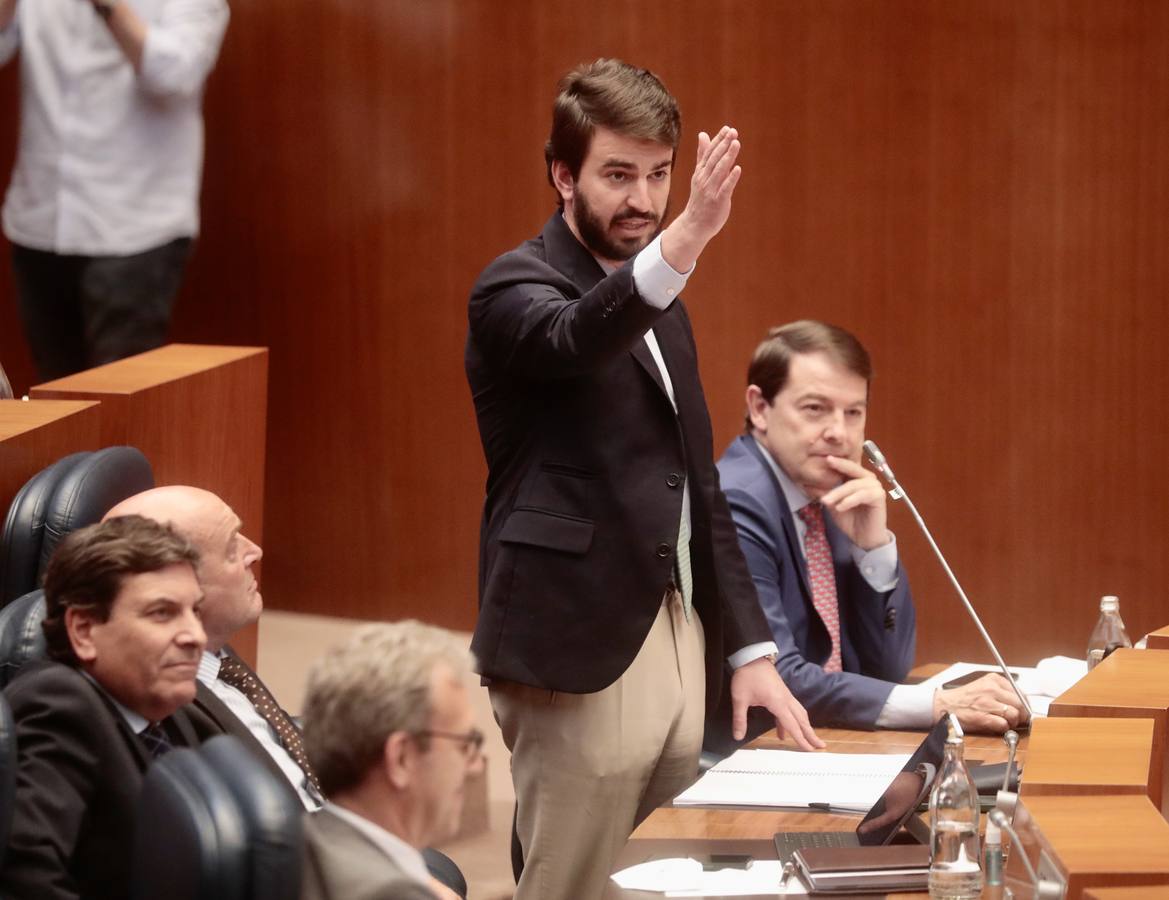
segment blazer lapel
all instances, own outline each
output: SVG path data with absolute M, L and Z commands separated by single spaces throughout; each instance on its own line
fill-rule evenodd
M 780 524 L 789 549 L 790 557 L 796 561 L 801 588 L 809 607 L 814 610 L 810 580 L 806 561 L 794 522 L 794 517 L 782 488 L 771 467 L 763 457 L 763 451 L 751 435 L 744 435 L 741 439 L 749 452 L 755 456 L 758 465 L 764 469 L 773 488 L 773 498 L 776 517 Z
M 595 287 L 605 276 L 604 271 L 596 260 L 571 232 L 561 213 L 557 211 L 545 224 L 542 234 L 548 264 L 566 276 L 583 293 Z M 644 339 L 636 342 L 630 351 L 633 358 L 658 386 L 668 401 L 668 397 L 659 369 Z M 663 315 L 658 323 L 665 320 Z

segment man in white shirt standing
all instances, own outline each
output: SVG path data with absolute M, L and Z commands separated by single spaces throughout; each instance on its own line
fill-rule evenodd
M 464 781 L 481 768 L 483 733 L 476 728 L 466 686 L 471 666 L 471 654 L 447 631 L 413 621 L 365 626 L 316 663 L 310 671 L 304 707 L 304 732 L 309 755 L 329 801 L 321 812 L 306 818 L 301 900 L 349 900 L 353 898 L 393 897 L 402 900 L 432 900 L 436 895 L 419 848 L 454 836 L 462 810 Z
M 225 0 L 0 0 L 0 63 L 7 62 L 19 49 L 21 61 L 21 122 L 17 159 L 2 210 L 3 229 L 13 246 L 13 263 L 21 315 L 40 377 L 48 380 L 150 349 L 165 341 L 171 310 L 199 223 L 198 201 L 203 163 L 202 93 L 205 81 L 215 63 L 230 15 Z

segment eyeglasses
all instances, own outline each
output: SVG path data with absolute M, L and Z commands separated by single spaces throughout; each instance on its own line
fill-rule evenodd
M 475 727 L 465 733 L 455 733 L 431 730 L 422 730 L 413 732 L 414 736 L 419 737 L 435 738 L 451 740 L 460 743 L 463 755 L 468 761 L 476 758 L 482 750 L 486 736 Z

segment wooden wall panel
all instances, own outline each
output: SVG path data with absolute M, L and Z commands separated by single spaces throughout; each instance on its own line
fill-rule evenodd
M 871 426 L 1010 659 L 1025 663 L 1052 652 L 1081 653 L 1100 593 L 1116 592 L 1134 633 L 1166 624 L 1168 482 L 1159 474 L 1165 436 L 1169 201 L 1169 6 L 1157 0 L 805 0 L 642 0 L 600 0 L 586 6 L 561 0 L 310 0 L 237 0 L 222 59 L 209 87 L 205 227 L 176 319 L 176 339 L 272 347 L 264 595 L 271 606 L 361 616 L 415 615 L 464 628 L 474 623 L 477 526 L 485 473 L 462 369 L 466 293 L 485 262 L 536 231 L 553 206 L 541 152 L 556 78 L 575 62 L 616 54 L 656 69 L 681 101 L 685 132 L 672 199 L 682 205 L 697 131 L 730 121 L 743 131 L 745 172 L 729 227 L 703 258 L 688 292 L 719 449 L 739 430 L 745 359 L 768 325 L 809 315 L 850 326 L 868 345 L 877 363 Z M 919 660 L 980 655 L 977 639 L 903 508 L 892 515 L 921 610 Z M 8 359 L 17 340 L 0 321 L 0 352 Z

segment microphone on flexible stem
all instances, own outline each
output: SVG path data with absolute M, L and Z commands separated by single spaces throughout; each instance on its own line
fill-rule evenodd
M 1003 738 L 1008 747 L 1008 758 L 1001 790 L 1005 792 L 1009 790 L 1011 774 L 1014 767 L 1015 760 L 1019 737 L 1016 731 L 1008 729 Z
M 1056 880 L 1040 878 L 1027 856 L 1026 852 L 1018 835 L 1006 814 L 998 809 L 993 809 L 988 815 L 989 821 L 995 826 L 1008 835 L 1027 872 L 1034 890 L 1033 897 L 1037 900 L 1053 900 L 1064 897 L 1067 885 Z
M 873 441 L 867 439 L 863 445 L 864 454 L 870 463 L 891 487 L 889 494 L 893 500 L 904 500 L 942 566 L 1001 670 L 1016 694 L 1030 718 L 1032 714 L 1031 707 L 1014 679 L 991 638 L 938 546 L 920 514 L 906 492 L 898 482 L 884 455 Z

